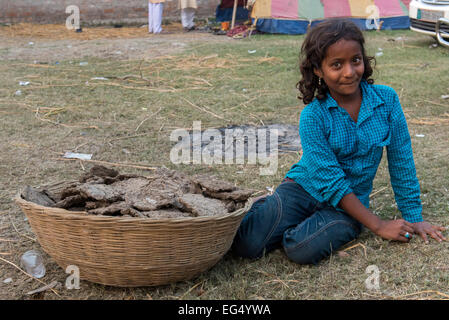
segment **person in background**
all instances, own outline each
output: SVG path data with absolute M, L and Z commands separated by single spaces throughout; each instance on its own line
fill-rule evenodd
M 178 3 L 178 9 L 181 9 L 181 20 L 183 28 L 186 31 L 191 31 L 195 29 L 194 19 L 197 7 L 197 3 L 196 0 L 179 0 Z
M 149 0 L 149 10 L 148 19 L 149 33 L 152 33 L 157 34 L 162 32 L 162 25 L 161 27 L 162 22 L 163 8 L 165 0 Z

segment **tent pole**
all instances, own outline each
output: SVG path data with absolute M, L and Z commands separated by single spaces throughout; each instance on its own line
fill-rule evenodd
M 237 8 L 238 0 L 234 0 L 233 12 L 232 16 L 231 29 L 233 29 L 235 25 L 236 14 Z

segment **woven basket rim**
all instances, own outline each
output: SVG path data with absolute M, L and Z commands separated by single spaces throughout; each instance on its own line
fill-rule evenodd
M 86 211 L 71 211 L 61 208 L 43 206 L 26 200 L 22 198 L 20 189 L 19 191 L 13 199 L 20 207 L 23 205 L 29 206 L 39 210 L 43 210 L 47 214 L 58 216 L 62 216 L 67 219 L 85 219 L 89 221 L 128 222 L 135 222 L 152 224 L 165 223 L 199 222 L 206 221 L 218 221 L 230 218 L 231 217 L 236 217 L 246 213 L 250 208 L 253 202 L 253 198 L 252 197 L 247 200 L 244 207 L 232 212 L 215 216 L 192 217 L 172 218 L 164 218 L 156 219 L 137 217 L 109 216 L 88 214 Z

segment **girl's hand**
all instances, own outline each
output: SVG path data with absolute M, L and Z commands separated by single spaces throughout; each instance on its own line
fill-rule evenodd
M 402 219 L 392 220 L 387 221 L 381 220 L 380 224 L 375 233 L 381 237 L 387 240 L 394 240 L 403 242 L 407 242 L 410 240 L 411 236 L 416 230 L 414 229 L 412 224 Z M 405 235 L 408 231 L 410 238 L 405 237 Z
M 430 223 L 423 221 L 421 222 L 413 223 L 414 234 L 415 233 L 421 236 L 421 237 L 425 242 L 427 244 L 429 243 L 427 235 L 428 234 L 433 238 L 439 242 L 445 241 L 447 240 L 442 234 L 440 231 L 444 231 L 447 230 L 443 227 L 431 225 Z

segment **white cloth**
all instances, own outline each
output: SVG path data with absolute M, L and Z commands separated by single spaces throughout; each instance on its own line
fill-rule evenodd
M 190 28 L 194 27 L 194 22 L 193 22 L 195 15 L 196 10 L 192 8 L 186 8 L 181 10 L 181 16 L 182 26 L 185 28 Z
M 163 30 L 161 26 L 162 22 L 163 9 L 164 3 L 153 3 L 149 2 L 149 12 L 148 16 L 149 22 L 148 24 L 150 33 L 159 33 Z
M 195 0 L 178 0 L 178 9 L 192 8 L 197 9 L 197 1 Z

